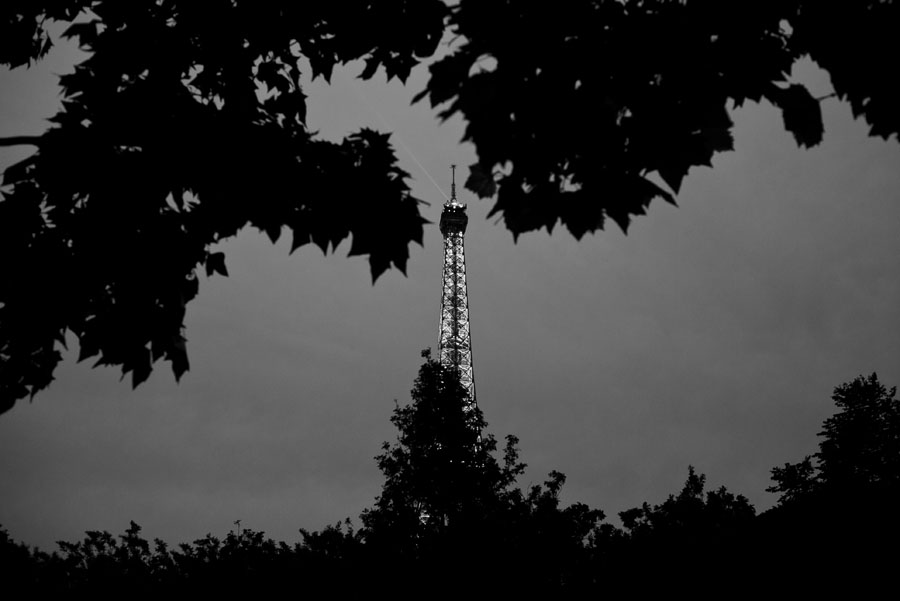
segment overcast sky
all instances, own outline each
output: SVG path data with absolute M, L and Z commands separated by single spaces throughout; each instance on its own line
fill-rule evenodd
M 506 229 L 484 218 L 491 205 L 459 189 L 470 215 L 466 245 L 474 363 L 479 403 L 495 435 L 517 434 L 528 470 L 521 484 L 541 482 L 552 468 L 568 474 L 563 500 L 585 502 L 611 515 L 645 501 L 660 502 L 684 483 L 689 463 L 708 476 L 709 485 L 744 494 L 762 511 L 771 505 L 769 469 L 815 451 L 821 422 L 834 411 L 830 391 L 843 382 L 875 370 L 886 386 L 900 384 L 900 145 L 866 137 L 868 126 L 850 116 L 849 108 L 833 99 L 824 102 L 825 142 L 813 150 L 798 150 L 772 106 L 751 104 L 733 111 L 736 152 L 718 155 L 712 168 L 692 169 L 678 197 L 679 209 L 657 200 L 626 236 L 614 228 L 577 242 L 564 230 L 526 234 L 515 244 Z M 178 386 L 163 362 L 136 392 L 114 369 L 78 364 L 74 337 L 50 389 L 0 417 L 0 522 L 14 538 L 50 550 L 57 539 L 77 539 L 88 528 L 121 533 L 133 519 L 151 536 L 174 543 L 229 531 L 234 521 L 288 541 L 298 540 L 297 528 L 316 529 L 357 514 L 377 496 L 382 480 L 373 460 L 382 441 L 395 439 L 389 419 L 395 400 L 406 401 L 425 348 L 437 346 L 442 240 L 436 225 L 443 197 L 411 156 L 449 193 L 451 162 L 460 165 L 461 182 L 475 155 L 471 145 L 461 144 L 462 121 L 439 124 L 430 108 L 409 101 L 428 79 L 425 68 L 415 71 L 407 86 L 385 83 L 383 72 L 370 83 L 353 82 L 361 64 L 338 71 L 331 85 L 310 85 L 309 125 L 333 140 L 363 125 L 394 132 L 393 140 L 417 197 L 429 200 L 424 247 L 412 246 L 408 276 L 390 271 L 373 286 L 365 258 L 347 258 L 348 242 L 326 257 L 314 246 L 289 255 L 289 236 L 275 244 L 251 229 L 224 243 L 230 277 L 201 278 L 199 297 L 189 305 L 186 322 L 191 368 Z M 0 71 L 0 136 L 40 133 L 58 105 L 56 75 L 70 68 L 73 51 L 62 48 L 33 70 Z M 831 91 L 826 76 L 807 63 L 795 72 L 821 95 Z M 0 170 L 24 155 L 22 149 L 0 149 Z

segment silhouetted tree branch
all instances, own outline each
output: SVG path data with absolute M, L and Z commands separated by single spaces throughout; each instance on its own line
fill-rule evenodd
M 41 136 L 14 136 L 12 137 L 0 137 L 0 147 L 4 147 L 24 145 L 30 145 L 39 146 L 41 141 Z
M 15 67 L 39 60 L 52 47 L 49 24 L 61 21 L 88 56 L 60 80 L 64 102 L 34 154 L 4 171 L 0 218 L 0 255 L 17 259 L 0 273 L 0 412 L 47 386 L 60 359 L 58 348 L 69 331 L 78 337 L 82 358 L 120 367 L 138 385 L 161 358 L 170 362 L 177 380 L 189 367 L 182 326 L 186 306 L 197 294 L 196 270 L 226 275 L 224 256 L 210 248 L 249 224 L 276 240 L 289 229 L 293 250 L 311 242 L 325 251 L 352 237 L 351 255 L 368 255 L 373 280 L 391 266 L 405 271 L 411 241 L 421 243 L 423 222 L 387 135 L 364 129 L 336 143 L 321 140 L 306 127 L 306 98 L 300 86 L 300 63 L 307 59 L 313 76 L 329 79 L 335 65 L 363 59 L 365 80 L 381 69 L 404 82 L 414 67 L 433 56 L 445 34 L 455 40 L 449 53 L 430 65 L 431 79 L 417 98 L 427 97 L 442 118 L 461 115 L 479 156 L 465 185 L 478 195 L 497 198 L 493 210 L 514 235 L 563 224 L 577 239 L 613 221 L 624 230 L 656 197 L 672 203 L 690 169 L 733 147 L 730 108 L 766 99 L 781 111 L 785 127 L 802 147 L 817 145 L 823 136 L 820 102 L 802 85 L 788 81 L 794 61 L 807 55 L 829 72 L 836 95 L 871 125 L 872 136 L 895 137 L 900 129 L 893 43 L 900 3 L 876 0 L 737 2 L 582 0 L 557 4 L 551 12 L 522 1 L 464 0 L 450 7 L 439 0 L 338 3 L 37 0 L 4 2 L 0 8 L 0 65 Z

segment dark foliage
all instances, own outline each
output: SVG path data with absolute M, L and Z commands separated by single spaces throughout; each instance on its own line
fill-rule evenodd
M 106 595 L 125 590 L 138 590 L 147 595 L 188 592 L 197 594 L 294 590 L 300 585 L 305 592 L 333 592 L 337 582 L 343 596 L 379 592 L 402 593 L 433 589 L 439 583 L 441 595 L 471 591 L 575 591 L 584 585 L 589 571 L 589 557 L 585 542 L 603 518 L 603 512 L 579 503 L 562 507 L 559 496 L 566 477 L 553 471 L 546 482 L 523 491 L 515 486 L 526 465 L 519 462 L 516 437 L 508 436 L 501 463 L 496 459 L 497 443 L 493 436 L 482 431 L 487 426 L 478 407 L 469 407 L 457 373 L 446 369 L 426 353 L 412 392 L 412 404 L 396 408 L 391 419 L 400 432 L 395 444 L 386 444 L 376 460 L 385 477 L 382 493 L 361 517 L 363 528 L 355 530 L 349 520 L 314 532 L 301 529 L 302 542 L 292 546 L 276 542 L 253 530 L 232 531 L 222 540 L 211 535 L 173 550 L 157 539 L 152 545 L 139 536 L 140 528 L 135 523 L 118 539 L 107 532 L 89 531 L 83 542 L 59 542 L 60 552 L 50 555 L 24 548 L 0 530 L 0 562 L 16 567 L 16 583 L 39 592 L 74 592 Z
M 826 421 L 816 466 L 809 457 L 787 479 L 783 468 L 772 470 L 782 496 L 777 507 L 758 516 L 746 498 L 724 489 L 706 490 L 706 478 L 690 467 L 683 489 L 657 505 L 646 504 L 621 512 L 622 528 L 602 523 L 603 513 L 579 503 L 562 508 L 559 497 L 565 476 L 553 471 L 545 484 L 522 491 L 514 483 L 523 470 L 513 437 L 508 437 L 502 463 L 495 458 L 496 444 L 490 434 L 477 435 L 486 425 L 478 409 L 465 411 L 464 392 L 456 376 L 428 358 L 418 374 L 410 405 L 396 408 L 392 419 L 400 434 L 376 459 L 386 479 L 381 494 L 362 517 L 363 527 L 357 531 L 348 520 L 312 533 L 301 528 L 302 542 L 291 545 L 275 542 L 260 532 L 239 529 L 222 539 L 210 535 L 172 550 L 162 541 L 147 542 L 134 522 L 120 537 L 90 530 L 81 542 L 59 544 L 59 551 L 50 555 L 15 542 L 0 528 L 0 566 L 5 571 L 4 590 L 28 590 L 32 595 L 70 593 L 110 596 L 126 591 L 137 596 L 288 593 L 350 597 L 377 595 L 445 597 L 472 594 L 622 597 L 690 590 L 693 597 L 771 596 L 772 591 L 803 596 L 849 592 L 860 597 L 882 594 L 891 584 L 898 558 L 895 543 L 900 532 L 897 510 L 897 403 L 894 389 L 886 390 L 874 374 L 836 387 L 834 398 L 841 411 Z M 789 488 L 797 479 L 806 483 Z
M 457 373 L 442 366 L 427 353 L 411 393 L 412 403 L 394 410 L 392 421 L 400 433 L 395 444 L 386 443 L 376 460 L 385 477 L 383 489 L 373 508 L 363 512 L 363 538 L 369 548 L 378 550 L 379 561 L 386 567 L 397 562 L 413 562 L 417 569 L 407 584 L 445 581 L 449 570 L 455 579 L 442 585 L 457 590 L 556 590 L 573 588 L 586 558 L 584 542 L 605 515 L 580 503 L 561 508 L 559 496 L 566 477 L 553 471 L 546 483 L 523 491 L 516 486 L 516 479 L 524 472 L 525 464 L 520 462 L 515 436 L 507 436 L 502 461 L 496 460 L 497 440 L 484 431 L 487 425 L 479 408 L 469 405 Z M 516 582 L 508 581 L 511 572 L 518 572 Z M 474 566 L 491 566 L 484 570 Z
M 832 399 L 840 411 L 824 421 L 819 452 L 795 464 L 786 463 L 783 467 L 772 469 L 772 478 L 776 483 L 767 491 L 781 494 L 780 503 L 786 504 L 816 497 L 850 491 L 855 494 L 865 491 L 900 491 L 900 402 L 896 397 L 896 387 L 889 390 L 878 381 L 877 374 L 873 373 L 869 377 L 860 376 L 835 388 Z
M 441 108 L 442 118 L 460 113 L 468 123 L 465 136 L 478 150 L 478 162 L 471 166 L 467 187 L 483 197 L 498 197 L 492 212 L 500 215 L 513 235 L 562 223 L 576 238 L 603 228 L 609 218 L 625 231 L 633 216 L 644 214 L 651 200 L 659 197 L 671 203 L 692 166 L 710 165 L 714 154 L 733 148 L 729 107 L 765 99 L 781 110 L 785 127 L 802 147 L 817 145 L 824 135 L 819 101 L 804 86 L 787 81 L 794 61 L 807 55 L 831 74 L 836 97 L 849 101 L 855 114 L 868 120 L 872 134 L 887 138 L 900 132 L 896 76 L 891 76 L 894 34 L 900 22 L 900 3 L 872 0 L 758 2 L 751 0 L 723 2 L 696 0 L 581 1 L 557 4 L 550 9 L 537 9 L 533 4 L 498 0 L 462 0 L 449 16 L 449 28 L 463 40 L 454 52 L 431 65 L 431 79 L 422 95 Z
M 599 558 L 609 571 L 618 574 L 635 589 L 646 592 L 665 590 L 686 573 L 702 569 L 704 582 L 719 584 L 743 576 L 748 566 L 742 559 L 747 552 L 746 539 L 755 521 L 755 509 L 743 495 L 734 495 L 723 486 L 711 491 L 705 490 L 706 477 L 689 467 L 687 480 L 678 495 L 670 495 L 663 503 L 653 506 L 645 502 L 640 506 L 619 513 L 625 532 L 610 540 L 609 536 L 594 543 Z M 644 570 L 652 568 L 654 579 L 643 578 Z
M 466 394 L 455 373 L 443 367 L 426 352 L 426 361 L 420 370 L 411 394 L 412 404 L 395 408 L 391 421 L 400 432 L 396 444 L 383 443 L 383 452 L 375 459 L 385 478 L 383 489 L 374 507 L 362 515 L 367 538 L 398 545 L 397 552 L 402 556 L 418 557 L 450 534 L 479 529 L 503 508 L 511 486 L 526 467 L 518 462 L 514 438 L 509 438 L 503 467 L 494 457 L 498 443 L 492 435 L 480 436 L 486 425 L 481 411 L 476 405 L 466 409 Z
M 778 505 L 761 516 L 760 536 L 779 539 L 783 544 L 772 548 L 773 561 L 791 562 L 800 571 L 829 573 L 830 579 L 820 585 L 839 583 L 878 590 L 878 585 L 891 585 L 890 575 L 900 559 L 896 546 L 900 531 L 900 516 L 896 510 L 900 505 L 900 401 L 896 397 L 896 387 L 887 390 L 874 373 L 867 377 L 860 376 L 835 388 L 832 398 L 839 411 L 824 421 L 818 452 L 796 463 L 774 468 L 771 475 L 775 485 L 766 490 L 780 494 Z
M 728 106 L 766 99 L 781 110 L 785 126 L 802 146 L 816 145 L 824 136 L 819 103 L 804 86 L 786 81 L 793 61 L 807 54 L 830 73 L 836 94 L 871 125 L 871 134 L 887 138 L 900 132 L 893 43 L 900 3 L 880 0 L 689 1 L 661 0 L 584 0 L 557 4 L 548 10 L 523 1 L 463 0 L 450 8 L 439 0 L 358 1 L 321 3 L 146 0 L 7 0 L 0 5 L 0 64 L 15 67 L 39 60 L 52 45 L 46 27 L 58 20 L 90 55 L 62 79 L 63 107 L 45 135 L 2 139 L 1 145 L 34 144 L 38 152 L 5 172 L 0 207 L 0 254 L 5 257 L 0 279 L 0 412 L 49 385 L 67 331 L 78 337 L 82 358 L 121 367 L 137 386 L 160 358 L 169 361 L 177 379 L 189 368 L 183 326 L 185 305 L 197 295 L 196 270 L 227 275 L 225 257 L 211 247 L 249 224 L 276 240 L 288 229 L 295 249 L 311 241 L 326 251 L 351 236 L 351 254 L 369 255 L 373 279 L 392 266 L 404 270 L 411 242 L 421 242 L 423 221 L 386 135 L 363 129 L 338 143 L 324 142 L 306 128 L 306 99 L 300 87 L 298 61 L 308 58 L 313 76 L 329 78 L 335 65 L 363 58 L 365 79 L 381 69 L 404 82 L 413 66 L 433 56 L 444 34 L 454 35 L 453 51 L 431 65 L 431 79 L 423 93 L 444 117 L 461 113 L 479 156 L 466 185 L 481 197 L 497 196 L 494 210 L 514 235 L 562 223 L 576 238 L 603 228 L 609 218 L 623 229 L 657 197 L 672 203 L 690 167 L 710 164 L 714 154 L 733 148 Z
M 364 57 L 369 77 L 379 65 L 403 80 L 420 56 L 431 55 L 440 39 L 445 6 L 437 0 L 365 4 L 361 3 L 105 2 L 11 2 L 0 7 L 0 63 L 16 65 L 44 54 L 49 43 L 44 27 L 48 19 L 68 20 L 85 8 L 85 17 L 66 29 L 90 55 L 62 80 L 63 107 L 45 134 L 33 140 L 39 151 L 3 173 L 6 190 L 0 203 L 0 255 L 7 257 L 0 271 L 0 411 L 49 385 L 68 330 L 80 340 L 80 360 L 97 357 L 97 364 L 119 365 L 135 386 L 145 380 L 158 359 L 170 360 L 176 379 L 189 369 L 183 327 L 186 304 L 198 294 L 197 270 L 227 275 L 224 256 L 210 247 L 250 224 L 277 241 L 286 227 L 293 234 L 292 250 L 311 242 L 326 251 L 352 235 L 351 255 L 369 255 L 373 279 L 393 265 L 405 271 L 410 241 L 421 243 L 423 222 L 386 135 L 364 129 L 335 144 L 319 139 L 305 127 L 306 101 L 299 84 L 298 59 L 309 58 L 314 73 L 329 77 L 334 64 Z M 9 45 L 6 40 L 29 41 L 29 46 Z
M 149 598 L 159 594 L 248 594 L 289 590 L 297 586 L 293 578 L 294 571 L 308 563 L 304 559 L 319 552 L 314 545 L 277 543 L 260 532 L 249 531 L 231 532 L 223 539 L 208 535 L 189 544 L 184 543 L 172 550 L 161 539 L 150 542 L 140 536 L 140 527 L 133 522 L 126 532 L 116 537 L 107 532 L 88 531 L 84 539 L 77 542 L 59 542 L 59 551 L 51 554 L 30 550 L 10 540 L 5 531 L 0 531 L 0 556 L 5 568 L 12 557 L 17 570 L 7 572 L 7 589 L 26 591 L 31 595 L 72 593 L 94 595 L 104 598 L 119 597 L 123 594 Z
M 756 514 L 754 508 L 743 495 L 733 495 L 724 487 L 711 491 L 705 491 L 706 475 L 699 474 L 690 465 L 688 477 L 683 488 L 678 495 L 670 495 L 664 503 L 650 507 L 646 502 L 642 506 L 619 513 L 625 529 L 632 539 L 638 540 L 652 536 L 679 541 L 682 545 L 685 539 L 691 539 L 696 543 L 710 537 L 719 536 L 730 531 L 738 530 L 748 524 Z

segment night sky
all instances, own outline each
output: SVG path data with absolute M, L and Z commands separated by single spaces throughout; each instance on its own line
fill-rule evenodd
M 771 506 L 769 469 L 815 452 L 821 421 L 835 411 L 829 394 L 841 382 L 875 371 L 887 387 L 900 382 L 900 144 L 867 137 L 868 125 L 852 118 L 849 107 L 832 98 L 824 102 L 825 142 L 811 150 L 799 150 L 771 105 L 750 103 L 734 111 L 736 152 L 717 155 L 712 169 L 692 169 L 678 197 L 679 209 L 655 200 L 647 216 L 636 218 L 627 236 L 614 227 L 576 242 L 564 229 L 524 235 L 516 244 L 505 227 L 485 218 L 492 201 L 480 201 L 459 187 L 470 216 L 466 247 L 477 398 L 493 433 L 519 435 L 522 458 L 530 466 L 521 484 L 540 483 L 553 468 L 568 475 L 562 499 L 585 502 L 611 515 L 645 501 L 657 503 L 682 487 L 689 463 L 708 476 L 708 484 L 746 495 L 760 511 Z M 346 258 L 349 241 L 327 256 L 310 246 L 289 255 L 289 235 L 273 246 L 265 235 L 250 229 L 219 246 L 226 252 L 229 277 L 201 277 L 200 294 L 189 306 L 186 320 L 191 369 L 178 385 L 164 362 L 136 392 L 117 370 L 78 363 L 74 336 L 52 387 L 0 417 L 0 522 L 15 539 L 50 550 L 55 540 L 75 540 L 87 529 L 121 533 L 134 519 L 147 535 L 175 543 L 228 532 L 235 522 L 286 541 L 298 540 L 297 528 L 318 529 L 370 507 L 383 482 L 372 457 L 396 434 L 388 419 L 396 401 L 406 402 L 425 348 L 437 346 L 442 242 L 437 226 L 443 196 L 424 171 L 449 195 L 451 162 L 460 165 L 460 182 L 475 157 L 459 119 L 440 124 L 427 104 L 409 105 L 428 77 L 426 68 L 415 70 L 407 85 L 385 82 L 383 71 L 369 83 L 354 81 L 363 66 L 354 63 L 336 73 L 331 85 L 310 83 L 309 126 L 334 140 L 362 126 L 394 131 L 393 142 L 416 196 L 428 201 L 424 247 L 412 246 L 408 274 L 389 272 L 372 285 L 366 258 Z M 68 70 L 77 52 L 64 46 L 33 70 L 0 71 L 0 136 L 41 133 L 59 101 L 55 75 Z M 796 79 L 813 82 L 816 97 L 831 92 L 826 75 L 807 62 L 794 69 Z M 0 170 L 27 154 L 29 149 L 2 149 Z

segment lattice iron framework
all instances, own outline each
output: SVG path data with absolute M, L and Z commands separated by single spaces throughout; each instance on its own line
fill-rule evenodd
M 439 349 L 439 361 L 445 366 L 458 370 L 461 383 L 468 393 L 470 403 L 473 407 L 476 401 L 473 371 L 464 246 L 464 236 L 468 220 L 466 213 L 466 206 L 457 201 L 455 183 L 455 166 L 453 166 L 453 180 L 450 199 L 444 204 L 440 220 L 440 228 L 444 241 L 444 252 Z

